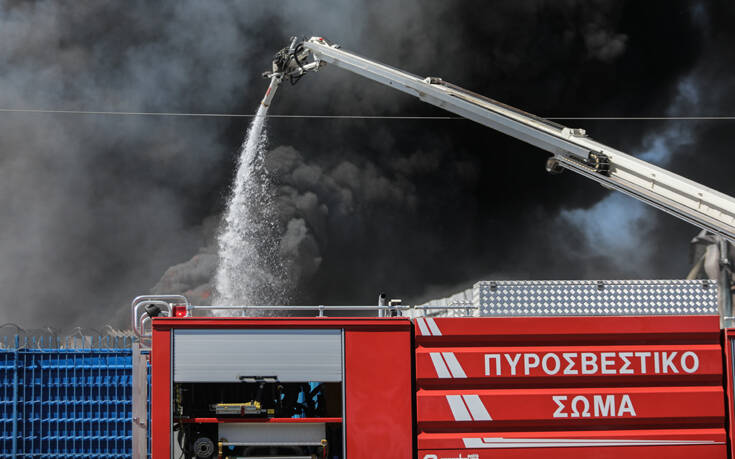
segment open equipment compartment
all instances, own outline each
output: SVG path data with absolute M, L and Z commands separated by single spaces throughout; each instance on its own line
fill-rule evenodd
M 172 395 L 174 450 L 187 459 L 222 457 L 342 457 L 342 426 L 343 337 L 341 329 L 251 329 L 178 329 L 173 332 L 173 391 Z
M 278 317 L 256 318 L 175 316 L 155 318 L 152 322 L 152 454 L 155 459 L 174 458 L 305 458 L 356 459 L 372 457 L 410 457 L 412 453 L 412 417 L 411 322 L 405 318 L 312 318 Z

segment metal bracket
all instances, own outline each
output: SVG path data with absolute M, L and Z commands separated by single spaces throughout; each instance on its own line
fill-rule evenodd
M 188 300 L 184 295 L 144 295 L 134 298 L 131 304 L 131 327 L 137 337 L 142 341 L 150 338 L 151 333 L 145 331 L 147 330 L 145 326 L 151 319 L 145 309 L 148 305 L 154 305 L 160 307 L 162 316 L 172 316 L 173 305 L 184 305 L 188 311 L 191 308 Z

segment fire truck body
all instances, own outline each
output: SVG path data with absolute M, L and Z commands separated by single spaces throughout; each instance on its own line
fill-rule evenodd
M 598 315 L 590 315 L 590 309 L 559 310 L 556 316 L 471 317 L 484 311 L 523 308 L 533 313 L 535 291 L 540 288 L 564 290 L 564 281 L 494 283 L 498 296 L 452 310 L 455 317 L 440 317 L 435 310 L 380 306 L 372 308 L 412 317 L 200 317 L 197 308 L 172 301 L 148 326 L 145 313 L 137 318 L 151 332 L 152 388 L 152 458 L 189 457 L 286 457 L 462 459 L 562 457 L 682 457 L 727 458 L 731 447 L 732 389 L 732 331 L 720 329 L 716 284 L 711 281 L 635 281 L 608 288 L 607 303 L 597 298 L 604 294 L 597 283 L 587 282 L 588 302 Z M 656 304 L 660 315 L 637 315 L 636 310 Z M 566 307 L 581 300 L 569 295 Z M 314 407 L 305 401 L 310 396 L 319 401 Z

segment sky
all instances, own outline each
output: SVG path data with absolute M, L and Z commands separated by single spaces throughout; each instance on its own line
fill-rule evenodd
M 389 0 L 262 1 L 250 0 L 212 1 L 45 2 L 0 0 L 0 108 L 253 114 L 268 84 L 260 76 L 291 36 L 323 36 L 349 50 L 421 76 L 434 76 L 539 115 L 557 117 L 730 115 L 735 102 L 734 3 L 726 1 L 621 1 L 583 0 L 470 1 L 406 0 L 397 5 Z M 554 177 L 544 171 L 547 153 L 466 120 L 407 120 L 270 118 L 266 164 L 272 178 L 283 257 L 288 263 L 292 304 L 374 304 L 379 291 L 415 303 L 446 295 L 488 279 L 602 279 L 683 278 L 690 269 L 689 242 L 698 229 L 568 172 Z M 217 261 L 214 239 L 227 198 L 248 118 L 73 115 L 0 112 L 0 323 L 13 322 L 25 327 L 126 326 L 132 297 L 152 292 L 184 293 L 206 303 Z M 734 196 L 733 121 L 576 121 L 559 121 L 586 130 L 593 138 Z M 444 113 L 404 94 L 336 68 L 327 68 L 279 91 L 270 112 L 277 114 L 432 116 Z

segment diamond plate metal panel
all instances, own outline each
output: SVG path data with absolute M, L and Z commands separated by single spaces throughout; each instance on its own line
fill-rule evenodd
M 536 316 L 643 315 L 693 315 L 718 313 L 718 290 L 715 282 L 706 280 L 620 280 L 596 281 L 577 280 L 573 281 L 479 281 L 474 287 L 474 304 L 478 306 L 477 315 L 484 316 Z
M 477 316 L 509 317 L 514 316 L 597 316 L 628 315 L 718 315 L 718 286 L 714 280 L 551 280 L 547 281 L 482 281 L 475 284 L 471 290 L 473 309 L 460 308 L 456 295 L 442 299 L 433 300 L 426 304 L 434 307 L 445 306 L 446 310 L 416 310 L 412 316 L 458 317 Z M 469 291 L 462 292 L 466 299 L 469 295 Z

